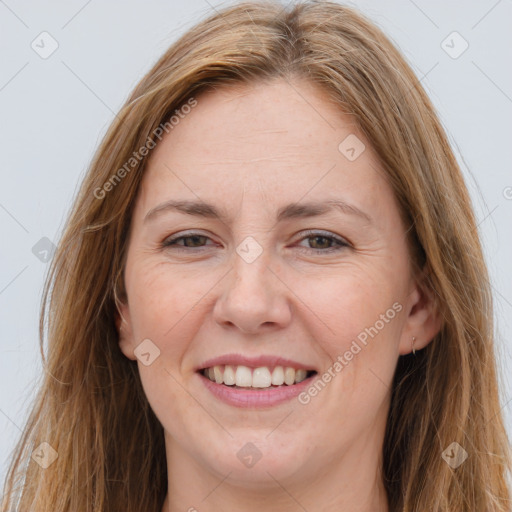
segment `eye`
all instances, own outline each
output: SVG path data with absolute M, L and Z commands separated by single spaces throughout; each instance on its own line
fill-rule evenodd
M 301 241 L 309 241 L 309 244 L 317 247 L 304 247 L 300 248 L 308 251 L 313 251 L 319 253 L 329 253 L 342 250 L 351 246 L 348 242 L 342 238 L 328 232 L 314 231 L 308 231 L 304 233 L 306 236 L 301 239 Z
M 178 236 L 172 236 L 164 240 L 162 244 L 162 248 L 170 248 L 168 247 L 178 248 L 178 250 L 187 250 L 187 248 L 194 249 L 200 249 L 205 246 L 207 240 L 211 240 L 210 238 L 202 234 L 198 233 L 189 233 L 189 234 Z M 184 242 L 182 244 L 178 242 Z
M 318 253 L 329 253 L 339 251 L 351 246 L 350 244 L 342 238 L 328 232 L 314 231 L 306 231 L 301 241 L 307 240 L 312 245 L 317 247 L 300 247 L 301 250 L 312 251 Z M 212 240 L 207 236 L 200 233 L 191 232 L 193 233 L 169 237 L 163 241 L 162 248 L 170 248 L 187 251 L 189 249 L 201 249 L 214 244 L 207 244 L 207 240 Z

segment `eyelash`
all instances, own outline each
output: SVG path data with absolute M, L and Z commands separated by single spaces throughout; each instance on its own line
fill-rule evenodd
M 312 251 L 318 254 L 319 253 L 323 254 L 341 251 L 346 248 L 350 247 L 350 244 L 342 238 L 327 232 L 309 230 L 303 233 L 304 236 L 298 241 L 301 241 L 318 237 L 327 239 L 337 244 L 337 247 L 330 247 L 326 249 L 318 249 L 303 247 L 301 249 L 307 252 Z M 193 232 L 188 234 L 175 237 L 170 237 L 164 240 L 161 244 L 162 248 L 175 248 L 180 251 L 198 250 L 202 250 L 205 246 L 197 247 L 192 247 L 178 246 L 176 242 L 190 238 L 199 237 L 210 238 L 200 233 Z

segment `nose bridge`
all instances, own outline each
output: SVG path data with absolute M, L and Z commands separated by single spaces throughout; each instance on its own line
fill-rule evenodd
M 285 288 L 272 269 L 274 252 L 270 247 L 270 237 L 254 235 L 245 237 L 238 245 L 232 259 L 232 271 L 224 282 L 224 287 L 215 307 L 215 314 L 218 322 L 236 325 L 240 329 L 246 332 L 253 332 L 263 325 L 273 324 L 282 326 L 289 321 L 289 309 L 286 296 Z
M 272 295 L 275 294 L 275 286 L 272 286 L 271 280 L 276 278 L 269 268 L 272 263 L 272 252 L 268 244 L 259 237 L 260 243 L 252 236 L 247 236 L 236 248 L 236 254 L 233 255 L 233 275 L 230 283 L 229 290 L 230 294 L 235 298 L 238 296 L 252 304 L 254 311 L 262 309 L 267 302 L 272 299 Z

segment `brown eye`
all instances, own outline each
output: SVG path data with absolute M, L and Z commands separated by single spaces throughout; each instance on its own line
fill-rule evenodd
M 188 236 L 186 237 L 182 237 L 183 242 L 184 240 L 184 245 L 188 247 L 195 247 L 203 245 L 206 241 L 208 237 L 202 236 Z
M 315 236 L 313 237 L 308 237 L 308 238 L 313 246 L 311 247 L 314 249 L 326 249 L 330 248 L 333 241 L 332 239 L 324 236 Z
M 206 246 L 209 237 L 199 234 L 192 234 L 176 237 L 171 237 L 167 239 L 162 243 L 162 247 L 166 247 L 167 248 L 171 247 L 184 248 L 201 248 Z
M 301 249 L 308 250 L 320 253 L 329 253 L 339 251 L 351 246 L 350 244 L 343 239 L 330 233 L 316 232 L 306 232 L 306 236 L 301 239 L 301 241 L 307 240 L 310 246 L 308 247 L 301 246 Z

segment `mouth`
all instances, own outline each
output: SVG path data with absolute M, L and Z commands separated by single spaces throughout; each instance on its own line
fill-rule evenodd
M 201 375 L 213 383 L 233 389 L 244 390 L 264 390 L 295 386 L 312 377 L 317 374 L 316 370 L 312 370 L 304 368 L 296 368 L 288 366 L 273 366 L 275 367 L 262 366 L 253 368 L 245 365 L 216 365 L 209 367 L 203 368 L 198 371 Z

